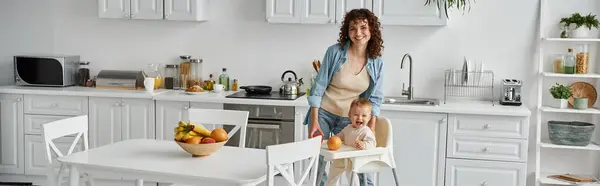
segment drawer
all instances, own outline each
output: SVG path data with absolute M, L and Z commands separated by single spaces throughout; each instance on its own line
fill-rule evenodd
M 510 138 L 527 139 L 528 137 L 529 121 L 527 117 L 495 116 L 480 115 L 449 115 L 449 136 L 459 135 L 464 136 L 494 137 Z
M 497 162 L 489 161 L 468 160 L 456 159 L 447 159 L 446 163 L 445 186 L 526 186 L 526 177 L 527 167 L 526 163 Z
M 37 114 L 60 115 L 69 115 L 71 116 L 84 115 L 88 113 L 88 101 L 87 97 L 75 96 L 59 96 L 37 95 L 24 95 L 24 114 Z
M 528 143 L 527 140 L 515 139 L 488 138 L 476 137 L 465 137 L 461 136 L 459 137 L 450 138 L 447 150 L 447 156 L 455 158 L 463 158 L 487 160 L 513 161 L 518 162 L 526 162 L 527 158 Z
M 43 115 L 24 115 L 24 130 L 25 134 L 32 134 L 41 135 L 42 133 L 42 126 L 43 124 L 58 120 L 68 118 L 73 116 L 63 116 Z

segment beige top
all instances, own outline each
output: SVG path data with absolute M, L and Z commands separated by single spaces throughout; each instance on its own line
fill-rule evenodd
M 360 94 L 367 90 L 369 86 L 369 75 L 365 67 L 360 71 L 358 75 L 354 75 L 354 73 L 350 68 L 348 61 L 342 65 L 337 73 L 333 76 L 331 81 L 323 96 L 322 101 L 321 107 L 326 110 L 332 113 L 343 117 L 347 117 L 350 107 L 350 105 L 354 99 L 358 98 Z
M 368 149 L 374 148 L 376 145 L 376 139 L 374 134 L 370 128 L 365 125 L 363 125 L 358 128 L 353 128 L 352 124 L 348 124 L 342 131 L 337 134 L 343 142 L 344 145 L 355 146 L 355 141 L 363 141 L 365 144 L 365 148 Z

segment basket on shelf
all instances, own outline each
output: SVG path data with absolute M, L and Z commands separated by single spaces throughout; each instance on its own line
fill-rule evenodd
M 548 129 L 550 141 L 553 144 L 559 145 L 578 146 L 587 146 L 591 142 L 591 138 L 596 125 L 589 123 L 585 122 L 581 122 L 573 121 L 575 122 L 561 121 L 548 121 Z

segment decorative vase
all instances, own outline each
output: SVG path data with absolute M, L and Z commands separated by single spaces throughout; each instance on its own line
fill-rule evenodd
M 556 99 L 555 97 L 554 101 L 555 99 L 555 107 L 560 109 L 564 109 L 568 108 L 568 99 Z
M 590 29 L 587 28 L 583 26 L 582 26 L 578 28 L 573 30 L 572 31 L 571 37 L 574 38 L 589 38 L 590 36 Z

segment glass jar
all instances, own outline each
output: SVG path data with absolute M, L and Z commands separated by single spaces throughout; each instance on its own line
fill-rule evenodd
M 179 84 L 178 80 L 179 74 L 179 65 L 173 64 L 169 64 L 165 66 L 165 73 L 164 78 L 165 88 L 168 89 L 178 89 L 180 85 Z
M 190 62 L 190 73 L 188 79 L 188 87 L 190 87 L 196 85 L 202 86 L 202 59 L 191 59 Z
M 555 54 L 554 57 L 553 65 L 554 69 L 554 73 L 564 73 L 564 55 L 560 54 Z
M 588 44 L 582 44 L 580 45 L 579 46 L 579 50 L 576 55 L 576 73 L 579 74 L 587 74 L 588 72 L 589 59 L 589 55 Z
M 162 86 L 163 78 L 159 70 L 159 64 L 149 64 L 147 69 L 144 73 L 146 74 L 146 77 L 150 77 L 154 78 L 154 89 L 157 89 L 161 87 Z
M 181 61 L 179 66 L 180 68 L 179 73 L 180 77 L 179 81 L 180 85 L 180 89 L 184 89 L 184 90 L 188 88 L 187 84 L 190 72 L 190 62 L 191 56 L 187 55 L 182 55 L 184 56 L 180 56 Z
M 572 48 L 568 48 L 568 52 L 564 58 L 564 63 L 563 61 L 564 67 L 564 73 L 567 74 L 574 74 L 575 72 L 576 63 L 576 59 L 574 55 L 573 54 L 573 50 Z
M 90 78 L 90 74 L 89 67 L 90 62 L 84 61 L 80 62 L 79 63 L 79 67 L 77 75 L 77 80 L 76 84 L 79 86 L 87 86 L 87 82 Z

